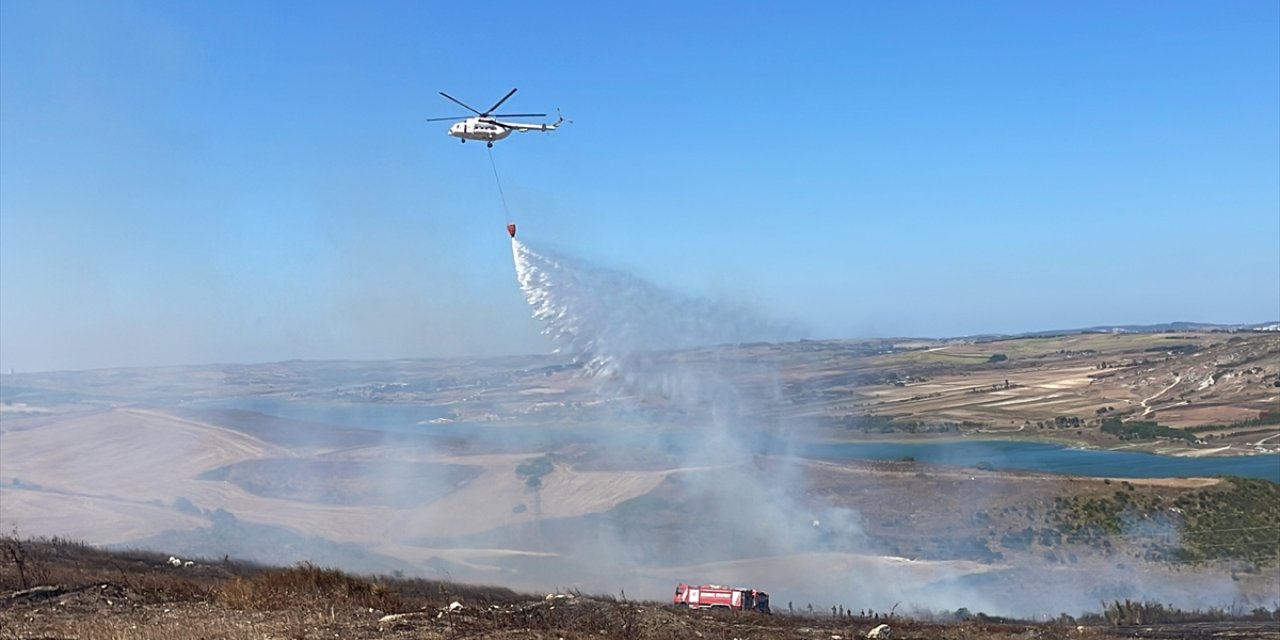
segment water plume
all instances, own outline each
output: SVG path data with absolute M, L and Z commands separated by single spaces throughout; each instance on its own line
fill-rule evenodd
M 762 318 L 743 307 L 668 291 L 636 276 L 564 254 L 534 250 L 513 237 L 512 246 L 517 279 L 536 320 L 544 324 L 543 332 L 556 342 L 558 351 L 576 359 L 587 375 L 605 381 L 621 382 L 631 392 L 656 393 L 674 401 L 723 409 L 737 404 L 739 394 L 721 373 L 687 362 L 675 367 L 661 364 L 661 352 L 716 345 L 779 341 L 787 338 L 788 328 Z
M 743 572 L 733 567 L 735 559 L 860 549 L 866 544 L 858 512 L 826 503 L 825 499 L 796 499 L 803 495 L 803 474 L 793 458 L 779 457 L 766 464 L 756 457 L 755 437 L 771 431 L 769 450 L 776 453 L 785 446 L 785 429 L 761 420 L 773 405 L 784 402 L 774 360 L 753 350 L 771 348 L 754 343 L 785 341 L 788 329 L 739 306 L 669 291 L 639 277 L 564 254 L 536 251 L 513 239 L 513 254 L 517 278 L 536 318 L 561 350 L 581 364 L 585 373 L 603 384 L 613 383 L 627 393 L 656 395 L 677 411 L 674 423 L 654 422 L 646 427 L 668 424 L 679 432 L 680 482 L 688 501 L 684 507 L 697 510 L 700 530 L 716 544 L 692 549 L 685 543 L 668 547 L 644 536 L 658 533 L 639 531 L 611 519 L 621 514 L 602 515 L 603 530 L 594 537 L 605 550 L 598 553 L 601 563 L 625 561 L 643 567 L 656 559 L 629 555 L 631 549 L 659 548 L 660 565 L 723 560 L 726 564 L 695 569 L 708 579 L 774 583 L 778 575 Z M 599 435 L 600 445 L 620 447 L 606 430 Z

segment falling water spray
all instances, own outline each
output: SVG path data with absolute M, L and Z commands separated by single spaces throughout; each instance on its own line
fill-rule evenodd
M 543 324 L 543 333 L 554 339 L 560 352 L 575 358 L 593 378 L 619 378 L 628 383 L 643 384 L 649 358 L 654 352 L 748 342 L 771 342 L 788 338 L 788 329 L 740 307 L 668 291 L 638 277 L 563 254 L 535 251 L 513 237 L 512 246 L 517 280 L 532 310 L 533 317 Z
M 778 458 L 763 467 L 756 455 L 758 442 L 784 440 L 759 418 L 784 400 L 771 357 L 750 357 L 743 343 L 778 342 L 790 337 L 786 328 L 738 306 L 668 291 L 636 276 L 570 256 L 533 250 L 513 237 L 512 246 L 517 279 L 535 317 L 562 351 L 580 363 L 585 373 L 605 386 L 612 383 L 627 393 L 659 396 L 676 411 L 675 424 L 656 423 L 648 427 L 679 430 L 683 489 L 700 508 L 698 521 L 734 535 L 709 548 L 694 549 L 692 557 L 724 559 L 810 552 L 859 544 L 862 537 L 858 514 L 849 509 L 795 500 L 803 483 L 794 459 Z M 620 526 L 617 559 L 625 556 L 626 549 L 652 547 L 651 542 L 639 542 L 632 537 L 643 534 Z M 706 579 L 774 581 L 768 577 L 742 575 L 718 569 Z M 682 546 L 665 550 L 664 559 L 669 562 L 690 551 Z M 603 444 L 610 438 L 607 429 L 600 437 Z

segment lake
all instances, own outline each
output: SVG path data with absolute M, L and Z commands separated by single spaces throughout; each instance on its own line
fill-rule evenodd
M 802 456 L 842 459 L 898 460 L 909 456 L 922 463 L 970 466 L 987 463 L 998 469 L 1014 469 L 1100 477 L 1155 478 L 1198 476 L 1233 475 L 1265 479 L 1280 484 L 1280 455 L 1273 454 L 1244 456 L 1188 458 L 1127 451 L 1080 449 L 1049 443 L 1001 440 L 952 441 L 889 443 L 815 443 L 801 446 L 797 454 Z

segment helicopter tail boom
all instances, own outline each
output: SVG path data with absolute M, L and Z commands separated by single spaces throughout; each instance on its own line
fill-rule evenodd
M 543 123 L 535 124 L 512 122 L 505 122 L 494 120 L 487 120 L 491 123 L 510 130 L 523 132 L 530 131 L 555 131 L 565 120 L 559 109 L 557 108 L 558 119 L 552 123 Z

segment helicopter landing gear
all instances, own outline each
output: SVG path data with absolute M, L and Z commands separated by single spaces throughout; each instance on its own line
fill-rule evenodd
M 488 141 L 487 143 L 487 147 L 490 148 L 494 147 L 493 146 L 493 142 L 492 141 Z
M 464 144 L 465 144 L 466 140 L 464 139 L 460 139 L 460 142 Z

